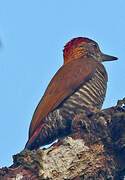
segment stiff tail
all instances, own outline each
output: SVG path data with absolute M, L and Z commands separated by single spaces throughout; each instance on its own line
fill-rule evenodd
M 39 148 L 37 144 L 36 145 L 36 142 L 34 146 L 34 142 L 39 134 L 42 128 L 45 124 L 44 122 L 38 129 L 37 127 L 37 129 L 30 138 L 27 142 L 25 146 L 24 150 L 29 150 L 38 149 Z

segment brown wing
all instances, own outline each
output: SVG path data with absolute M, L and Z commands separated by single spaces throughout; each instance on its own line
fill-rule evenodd
M 95 72 L 97 63 L 92 59 L 87 58 L 85 59 L 81 58 L 83 59 L 77 59 L 70 62 L 62 66 L 55 75 L 50 82 L 46 90 L 35 111 L 30 125 L 29 134 L 29 139 L 33 134 L 34 132 L 39 126 L 42 122 L 42 120 L 48 113 L 54 109 L 66 98 L 74 92 L 76 88 L 77 88 L 87 80 L 89 80 L 93 74 Z

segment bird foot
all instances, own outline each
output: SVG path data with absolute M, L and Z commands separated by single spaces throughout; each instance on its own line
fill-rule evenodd
M 73 133 L 74 132 L 78 131 L 86 125 L 84 123 L 86 118 L 87 120 L 88 118 L 86 114 L 77 114 L 72 121 L 71 129 Z M 83 122 L 83 120 L 84 120 L 84 121 Z

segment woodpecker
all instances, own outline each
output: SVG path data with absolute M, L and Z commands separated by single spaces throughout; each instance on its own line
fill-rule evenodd
M 54 76 L 50 82 L 46 90 L 35 111 L 30 125 L 29 132 L 29 139 L 25 145 L 25 149 L 32 150 L 48 144 L 59 138 L 66 136 L 71 132 L 71 126 L 72 120 L 75 116 L 75 115 L 80 113 L 84 113 L 89 106 L 95 107 L 100 110 L 102 106 L 105 97 L 108 79 L 106 70 L 102 63 L 104 61 L 108 61 L 117 60 L 117 57 L 107 55 L 102 53 L 99 48 L 98 44 L 94 41 L 88 38 L 84 37 L 79 37 L 73 39 L 67 43 L 64 47 L 63 53 L 64 59 L 64 63 Z

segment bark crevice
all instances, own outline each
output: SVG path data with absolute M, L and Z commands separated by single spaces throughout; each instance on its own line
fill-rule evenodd
M 19 153 L 13 156 L 13 165 L 0 169 L 0 179 L 3 180 L 14 179 L 33 180 L 42 179 L 46 180 L 51 179 L 58 180 L 65 179 L 80 180 L 84 179 L 88 180 L 92 179 L 99 180 L 97 179 L 114 180 L 122 180 L 125 173 L 125 104 L 125 97 L 123 100 L 119 100 L 116 106 L 105 109 L 98 112 L 91 112 L 87 114 L 79 114 L 73 119 L 72 124 L 72 133 L 68 136 L 59 140 L 59 141 L 47 149 L 42 149 L 30 151 L 26 150 Z

